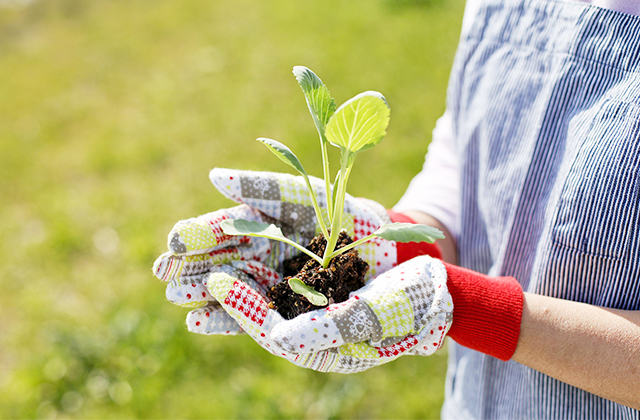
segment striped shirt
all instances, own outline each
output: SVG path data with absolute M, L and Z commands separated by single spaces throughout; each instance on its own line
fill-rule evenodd
M 447 107 L 451 119 L 456 160 L 459 165 L 459 207 L 455 219 L 459 260 L 461 266 L 492 275 L 508 275 L 517 278 L 525 291 L 612 308 L 640 311 L 640 17 L 577 3 L 548 0 L 488 0 L 483 3 L 459 46 L 450 80 Z M 575 388 L 515 362 L 503 362 L 451 342 L 446 398 L 442 413 L 444 418 L 521 418 L 640 419 L 640 412 Z
M 446 227 L 453 236 L 457 238 L 458 234 L 456 223 L 456 218 L 459 213 L 459 166 L 454 146 L 452 121 L 450 112 L 446 111 L 437 122 L 433 131 L 428 153 L 425 158 L 423 170 L 415 176 L 399 203 L 394 206 L 394 211 L 419 210 L 436 218 Z M 635 15 L 640 15 L 640 0 L 568 0 L 591 4 L 598 7 Z M 462 30 L 462 38 L 467 36 L 476 15 L 482 4 L 482 0 L 467 0 L 464 15 Z M 429 191 L 428 195 L 423 194 L 423 191 Z

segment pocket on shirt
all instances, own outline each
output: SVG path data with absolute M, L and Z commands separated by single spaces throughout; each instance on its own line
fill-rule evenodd
M 634 105 L 613 100 L 604 102 L 593 121 L 589 130 L 580 145 L 560 195 L 552 232 L 553 243 L 590 255 L 613 259 L 621 259 L 625 257 L 631 240 L 637 240 L 640 178 L 638 172 L 640 165 L 640 108 Z

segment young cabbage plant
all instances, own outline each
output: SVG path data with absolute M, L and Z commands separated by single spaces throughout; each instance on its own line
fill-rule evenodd
M 288 279 L 288 283 L 290 287 L 294 292 L 303 296 L 311 303 L 316 306 L 326 306 L 329 302 L 327 298 L 322 293 L 318 292 L 314 289 L 306 284 L 301 280 L 297 278 L 293 277 Z
M 305 180 L 320 229 L 327 240 L 324 256 L 316 255 L 305 248 L 284 236 L 279 228 L 272 224 L 239 220 L 226 220 L 220 225 L 226 234 L 256 236 L 282 241 L 296 248 L 318 262 L 323 268 L 327 268 L 334 257 L 376 237 L 398 242 L 431 242 L 444 237 L 440 230 L 428 226 L 403 223 L 394 223 L 381 226 L 376 232 L 339 249 L 335 249 L 344 223 L 344 206 L 348 180 L 356 158 L 358 154 L 375 146 L 385 136 L 390 117 L 390 109 L 383 95 L 374 91 L 363 92 L 348 100 L 337 108 L 328 90 L 319 77 L 311 70 L 302 66 L 295 66 L 293 72 L 304 94 L 307 104 L 320 138 L 327 203 L 326 213 L 329 220 L 325 220 L 309 178 L 297 156 L 285 145 L 275 140 L 264 138 L 257 139 L 281 160 L 300 174 Z M 329 144 L 338 147 L 340 151 L 340 167 L 332 187 L 327 148 Z M 293 291 L 307 297 L 312 295 L 308 286 L 302 287 L 299 280 L 289 282 Z

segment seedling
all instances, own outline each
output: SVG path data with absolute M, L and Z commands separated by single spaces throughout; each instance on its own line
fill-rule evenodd
M 295 66 L 293 72 L 303 92 L 319 136 L 322 156 L 324 182 L 327 193 L 326 221 L 319 206 L 316 194 L 305 170 L 297 156 L 285 145 L 275 140 L 264 138 L 257 139 L 281 160 L 302 175 L 306 183 L 320 229 L 327 240 L 327 244 L 323 255 L 317 255 L 284 236 L 280 228 L 272 224 L 239 220 L 224 220 L 221 225 L 225 234 L 263 237 L 284 242 L 296 248 L 318 262 L 325 270 L 333 258 L 376 237 L 399 242 L 432 242 L 444 237 L 441 231 L 429 226 L 404 223 L 395 223 L 383 225 L 375 232 L 337 250 L 336 247 L 340 233 L 344 226 L 344 208 L 347 184 L 353 165 L 358 154 L 377 145 L 386 134 L 386 129 L 389 123 L 390 109 L 382 94 L 372 91 L 363 92 L 348 100 L 337 108 L 327 88 L 314 72 L 304 66 Z M 296 278 L 291 278 L 288 283 L 293 291 L 304 296 L 315 306 L 326 306 L 327 298 Z M 330 168 L 328 157 L 328 143 L 340 149 L 340 167 L 332 187 Z
M 326 306 L 328 303 L 328 299 L 322 294 L 318 292 L 314 289 L 307 285 L 301 280 L 297 278 L 290 278 L 288 281 L 290 287 L 294 292 L 299 294 L 305 296 L 310 303 L 317 306 Z

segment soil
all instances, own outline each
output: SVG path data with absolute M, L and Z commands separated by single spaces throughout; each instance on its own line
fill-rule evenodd
M 296 277 L 326 296 L 330 303 L 338 303 L 346 301 L 349 297 L 349 293 L 365 286 L 364 277 L 369 268 L 368 264 L 358 256 L 358 251 L 354 248 L 332 259 L 327 269 L 323 269 L 319 263 L 304 254 L 284 261 L 284 280 L 271 288 L 268 292 L 268 297 L 272 300 L 271 307 L 276 310 L 286 319 L 291 319 L 300 314 L 308 312 L 322 307 L 313 305 L 304 297 L 292 291 L 288 283 L 289 277 Z M 318 255 L 323 256 L 326 245 L 326 240 L 323 235 L 319 233 L 306 248 Z M 342 248 L 354 241 L 345 232 L 341 232 L 336 249 Z

